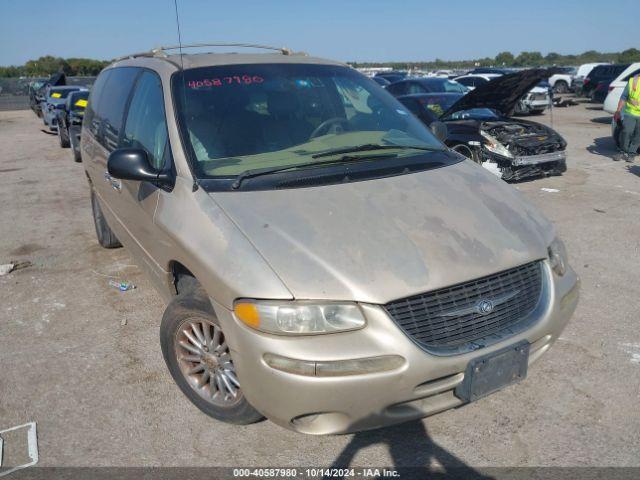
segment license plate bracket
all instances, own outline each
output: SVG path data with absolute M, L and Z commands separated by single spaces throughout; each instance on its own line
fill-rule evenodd
M 526 378 L 530 344 L 525 340 L 514 345 L 475 359 L 469 362 L 466 369 L 463 382 L 456 388 L 455 395 L 465 402 L 471 402 L 495 392 L 505 387 L 519 382 Z

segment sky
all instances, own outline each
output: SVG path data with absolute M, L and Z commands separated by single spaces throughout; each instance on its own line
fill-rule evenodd
M 456 60 L 491 57 L 504 50 L 517 54 L 524 50 L 567 54 L 593 50 L 611 52 L 639 46 L 637 15 L 624 15 L 624 11 L 638 12 L 638 0 L 537 0 L 533 1 L 505 0 L 297 0 L 177 0 L 183 44 L 220 41 L 270 44 L 341 61 L 412 61 L 440 59 Z M 174 0 L 67 0 L 54 2 L 39 0 L 0 0 L 0 65 L 17 65 L 44 55 L 107 59 L 164 45 L 177 44 L 177 33 Z

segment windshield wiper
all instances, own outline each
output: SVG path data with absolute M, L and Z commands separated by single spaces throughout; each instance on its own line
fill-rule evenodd
M 443 149 L 438 147 L 426 146 L 400 145 L 396 144 L 363 144 L 361 145 L 332 149 L 324 151 L 311 155 L 312 158 L 319 158 L 333 155 L 356 152 L 377 150 L 392 149 L 413 149 L 429 151 L 442 151 Z
M 259 168 L 247 170 L 239 174 L 231 186 L 235 190 L 241 187 L 242 182 L 246 179 L 270 174 L 298 168 L 303 168 L 336 163 L 351 162 L 366 161 L 397 157 L 397 154 L 383 154 L 360 156 L 354 156 L 344 155 L 338 158 L 322 161 L 317 161 L 307 162 L 276 167 L 271 167 Z

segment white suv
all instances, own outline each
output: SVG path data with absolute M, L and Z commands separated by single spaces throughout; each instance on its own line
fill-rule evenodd
M 614 114 L 617 108 L 620 98 L 629 79 L 630 78 L 635 75 L 640 74 L 640 61 L 629 65 L 609 86 L 609 92 L 604 103 L 604 110 L 609 113 Z

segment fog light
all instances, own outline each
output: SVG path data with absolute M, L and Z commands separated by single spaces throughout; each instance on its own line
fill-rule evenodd
M 277 370 L 289 373 L 308 376 L 315 376 L 316 366 L 315 362 L 311 361 L 298 360 L 267 353 L 263 357 L 267 365 Z
M 397 355 L 387 355 L 383 356 L 354 359 L 331 361 L 311 361 L 294 359 L 273 354 L 268 353 L 263 356 L 265 363 L 271 367 L 277 370 L 300 375 L 321 377 L 344 376 L 358 375 L 388 371 L 397 369 L 403 366 L 406 360 L 402 357 Z

